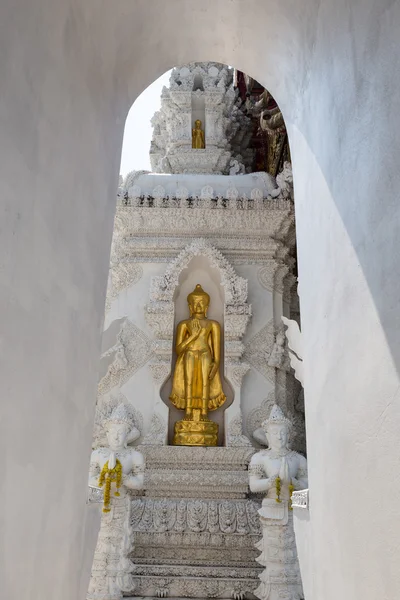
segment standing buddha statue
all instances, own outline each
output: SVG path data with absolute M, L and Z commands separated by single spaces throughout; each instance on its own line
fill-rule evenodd
M 202 128 L 202 124 L 201 120 L 197 119 L 195 122 L 195 126 L 192 130 L 192 148 L 197 149 L 204 149 L 205 147 L 205 141 L 204 132 Z
M 219 372 L 221 353 L 221 330 L 218 322 L 207 318 L 207 312 L 211 298 L 198 284 L 187 298 L 190 314 L 190 318 L 179 323 L 177 327 L 176 340 L 176 350 L 177 358 L 173 378 L 173 383 L 170 400 L 178 409 L 185 410 L 184 419 L 175 423 L 175 433 L 173 443 L 177 445 L 204 446 L 217 446 L 218 425 L 208 419 L 208 412 L 217 408 L 225 402 L 226 397 L 223 391 Z

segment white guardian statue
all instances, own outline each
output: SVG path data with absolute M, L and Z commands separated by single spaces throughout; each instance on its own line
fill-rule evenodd
M 293 525 L 293 516 L 291 504 L 292 491 L 307 488 L 308 484 L 307 473 L 307 461 L 302 455 L 289 449 L 289 437 L 292 425 L 291 421 L 285 417 L 279 406 L 274 405 L 268 419 L 262 423 L 268 443 L 268 449 L 259 451 L 252 457 L 249 468 L 249 483 L 251 491 L 265 494 L 259 514 L 263 537 L 256 547 L 262 552 L 257 561 L 265 567 L 260 577 L 261 583 L 254 593 L 262 600 L 304 600 Z
M 133 537 L 130 523 L 131 501 L 128 490 L 141 490 L 144 484 L 144 460 L 142 454 L 133 448 L 127 446 L 128 443 L 138 438 L 141 434 L 135 426 L 132 413 L 125 404 L 121 403 L 104 419 L 102 424 L 107 436 L 108 446 L 98 448 L 92 452 L 90 464 L 89 487 L 103 489 L 103 511 L 99 535 L 94 557 L 89 588 L 87 596 L 87 600 L 120 600 L 125 592 L 132 592 L 134 587 L 131 574 L 134 567 L 128 556 L 133 550 Z

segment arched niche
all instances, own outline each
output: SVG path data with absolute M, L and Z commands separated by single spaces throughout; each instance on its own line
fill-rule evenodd
M 204 90 L 204 86 L 202 74 L 200 70 L 195 70 L 194 75 L 192 92 L 191 97 L 191 124 L 193 129 L 196 120 L 200 120 L 202 124 L 202 128 L 205 133 L 206 121 L 205 101 Z
M 241 341 L 251 314 L 251 307 L 247 302 L 247 280 L 237 275 L 233 268 L 221 252 L 203 239 L 198 239 L 184 249 L 167 268 L 163 277 L 153 277 L 150 295 L 151 301 L 146 307 L 146 318 L 156 337 L 154 343 L 155 359 L 151 365 L 156 387 L 156 392 L 163 403 L 155 401 L 155 412 L 160 411 L 163 421 L 168 424 L 168 439 L 171 439 L 173 424 L 182 417 L 182 412 L 175 409 L 168 399 L 172 383 L 171 379 L 176 359 L 174 348 L 176 326 L 179 321 L 188 317 L 187 296 L 199 282 L 211 297 L 209 317 L 219 321 L 222 329 L 221 378 L 227 399 L 226 403 L 210 415 L 220 426 L 220 434 L 219 445 L 229 444 L 227 412 L 237 420 L 240 415 L 240 386 L 237 377 L 230 377 L 239 369 L 247 367 L 240 361 L 243 350 Z M 163 405 L 169 410 L 164 412 Z
M 218 445 L 223 445 L 224 435 L 224 412 L 232 403 L 234 395 L 232 387 L 224 375 L 224 289 L 221 283 L 221 277 L 218 269 L 212 266 L 208 257 L 201 255 L 192 258 L 186 268 L 184 268 L 179 277 L 179 283 L 176 289 L 174 297 L 175 312 L 174 323 L 173 349 L 175 345 L 175 340 L 177 325 L 181 321 L 190 317 L 187 302 L 187 296 L 199 283 L 210 296 L 210 305 L 207 317 L 220 323 L 221 327 L 221 356 L 220 373 L 223 389 L 227 399 L 223 406 L 209 414 L 211 420 L 219 424 L 219 432 Z M 172 376 L 174 372 L 176 360 L 176 354 L 173 350 L 171 364 L 171 375 L 162 387 L 160 394 L 163 401 L 169 408 L 168 439 L 170 444 L 173 437 L 174 424 L 183 417 L 183 412 L 175 408 L 169 399 L 172 383 Z
M 205 101 L 204 92 L 202 93 L 199 88 L 194 88 L 191 98 L 191 125 L 193 129 L 196 120 L 200 120 L 202 124 L 202 128 L 204 132 L 204 135 L 206 135 L 205 128 L 206 130 L 206 118 Z M 200 75 L 196 75 L 196 77 L 200 77 Z

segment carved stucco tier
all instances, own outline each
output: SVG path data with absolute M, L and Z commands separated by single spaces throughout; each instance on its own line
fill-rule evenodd
M 162 173 L 215 173 L 244 172 L 246 166 L 250 166 L 254 151 L 248 148 L 252 133 L 252 121 L 241 108 L 237 90 L 233 87 L 233 68 L 214 62 L 206 63 L 191 63 L 172 70 L 168 88 L 164 87 L 161 98 L 161 109 L 154 114 L 152 124 L 154 129 L 150 152 L 150 158 L 153 170 Z M 192 150 L 192 126 L 195 118 L 201 118 L 206 140 L 206 148 Z M 201 115 L 192 111 L 195 105 L 204 107 Z
M 142 276 L 144 262 L 171 262 L 187 245 L 188 238 L 205 238 L 222 253 L 231 264 L 260 264 L 259 282 L 262 287 L 285 294 L 289 293 L 295 280 L 291 274 L 293 266 L 294 230 L 293 204 L 287 200 L 263 200 L 250 202 L 242 199 L 213 201 L 213 206 L 204 198 L 185 204 L 167 196 L 160 203 L 153 200 L 149 203 L 138 198 L 136 204 L 129 198 L 117 206 L 111 254 L 109 283 L 107 295 L 106 310 L 110 308 L 112 301 L 125 289 L 139 281 Z M 205 186 L 211 194 L 211 186 Z
M 141 445 L 140 449 L 146 459 L 145 497 L 132 500 L 131 524 L 135 540 L 135 551 L 131 557 L 136 566 L 134 577 L 136 585 L 135 595 L 204 598 L 213 597 L 241 599 L 250 595 L 256 587 L 261 568 L 255 561 L 257 554 L 254 544 L 259 540 L 261 532 L 258 518 L 259 500 L 248 499 L 247 467 L 254 452 L 254 448 L 225 448 L 158 447 Z

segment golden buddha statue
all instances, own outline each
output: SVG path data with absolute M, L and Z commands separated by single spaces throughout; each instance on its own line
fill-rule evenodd
M 195 122 L 195 126 L 192 130 L 192 148 L 197 149 L 204 149 L 205 147 L 205 141 L 204 132 L 202 129 L 202 124 L 201 120 L 197 119 Z
M 226 397 L 223 391 L 219 372 L 221 349 L 221 330 L 218 322 L 207 319 L 207 312 L 210 302 L 210 298 L 199 283 L 187 298 L 190 314 L 190 318 L 179 323 L 177 327 L 176 340 L 176 349 L 177 357 L 170 400 L 178 409 L 185 410 L 184 420 L 175 423 L 174 445 L 207 446 L 217 446 L 218 425 L 208 419 L 208 411 L 216 409 L 225 402 Z

